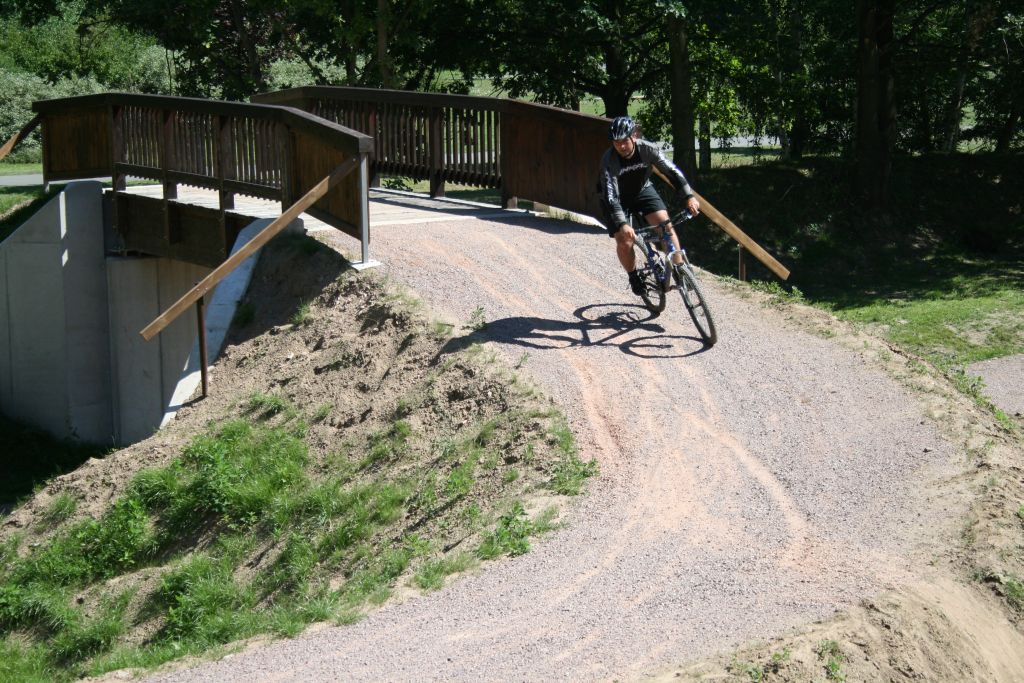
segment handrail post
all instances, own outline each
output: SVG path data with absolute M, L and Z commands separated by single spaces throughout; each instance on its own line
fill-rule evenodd
M 745 256 L 745 250 L 743 244 L 738 244 L 738 277 L 740 281 L 745 282 L 747 281 L 747 266 Z
M 205 314 L 204 297 L 200 296 L 196 302 L 196 307 L 200 357 L 199 362 L 201 374 L 202 396 L 205 399 L 208 395 L 208 359 L 207 340 L 205 320 Z
M 163 218 L 163 235 L 168 244 L 172 244 L 178 241 L 177 231 L 173 231 L 170 216 L 170 200 L 177 199 L 177 184 L 169 180 L 169 171 L 174 167 L 174 149 L 173 128 L 175 112 L 167 108 L 163 113 L 163 124 L 160 139 L 162 184 L 163 194 L 162 198 Z
M 510 171 L 511 167 L 510 133 L 511 126 L 509 113 L 507 109 L 500 112 L 499 135 L 499 163 L 502 206 L 507 209 L 518 209 L 517 197 L 509 186 Z
M 368 154 L 360 153 L 358 190 L 360 198 L 360 217 L 361 267 L 367 267 L 371 265 L 369 254 L 369 242 L 370 238 L 369 227 L 369 204 L 368 200 L 369 188 L 369 171 Z
M 444 154 L 442 127 L 441 123 L 443 108 L 439 107 L 430 107 L 430 128 L 429 133 L 430 157 L 430 197 L 445 197 L 445 184 L 443 178 Z
M 112 174 L 112 186 L 114 192 L 122 192 L 126 190 L 126 174 L 118 171 L 117 166 L 125 161 L 125 155 L 124 132 L 123 128 L 124 110 L 121 106 L 113 105 L 110 110 L 111 130 Z

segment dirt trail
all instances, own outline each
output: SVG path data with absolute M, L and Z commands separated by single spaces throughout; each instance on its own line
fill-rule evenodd
M 585 458 L 596 457 L 603 473 L 567 518 L 567 526 L 538 542 L 528 555 L 495 564 L 434 594 L 386 607 L 355 626 L 318 629 L 299 638 L 157 677 L 161 680 L 578 680 L 635 678 L 824 616 L 861 598 L 921 579 L 917 569 L 948 543 L 958 511 L 939 500 L 933 485 L 957 470 L 959 457 L 904 389 L 857 353 L 789 326 L 776 312 L 728 293 L 708 277 L 706 286 L 718 324 L 720 343 L 705 352 L 675 293 L 663 315 L 653 320 L 629 293 L 609 239 L 592 228 L 567 222 L 526 217 L 501 222 L 480 220 L 382 227 L 374 231 L 373 255 L 385 263 L 390 277 L 408 286 L 453 322 L 467 321 L 481 307 L 488 324 L 481 336 L 537 382 L 568 414 Z M 458 327 L 453 344 L 465 343 L 468 332 Z

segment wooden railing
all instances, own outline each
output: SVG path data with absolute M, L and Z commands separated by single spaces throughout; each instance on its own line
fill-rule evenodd
M 370 168 L 373 174 L 396 174 L 430 182 L 431 196 L 443 195 L 445 181 L 481 187 L 501 188 L 503 205 L 514 206 L 518 197 L 603 219 L 596 183 L 600 159 L 608 147 L 608 119 L 516 100 L 362 88 L 328 87 L 304 87 L 257 95 L 253 101 L 291 106 L 363 132 L 375 139 Z M 740 245 L 739 277 L 745 279 L 745 254 L 749 252 L 785 281 L 790 272 L 702 196 L 706 215 Z
M 374 89 L 331 87 L 303 87 L 255 96 L 253 101 L 292 106 L 368 134 L 375 142 L 370 165 L 372 174 L 393 174 L 429 181 L 432 196 L 443 195 L 446 181 L 480 187 L 500 188 L 504 206 L 515 206 L 517 196 L 576 212 L 598 215 L 600 210 L 596 189 L 598 163 L 607 146 L 607 119 L 537 104 L 504 99 Z
M 124 192 L 128 176 L 155 180 L 163 185 L 162 206 L 155 208 L 126 195 L 114 198 L 115 223 L 129 248 L 215 266 L 226 258 L 238 227 L 224 217 L 234 206 L 235 194 L 278 200 L 285 210 L 346 160 L 367 162 L 374 142 L 366 135 L 301 111 L 285 107 L 187 98 L 120 94 L 104 94 L 36 102 L 33 107 L 43 122 L 43 182 L 110 175 L 116 194 Z M 307 211 L 362 241 L 364 258 L 368 239 L 365 172 L 346 175 Z M 217 190 L 220 235 L 211 240 L 182 225 L 181 208 L 173 205 L 179 184 Z M 153 229 L 151 220 L 118 220 L 125 210 L 140 218 L 162 213 L 162 224 Z

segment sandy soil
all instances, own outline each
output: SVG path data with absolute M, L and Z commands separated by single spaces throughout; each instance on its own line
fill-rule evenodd
M 946 680 L 949 671 L 979 671 L 992 680 L 1014 680 L 1023 669 L 1019 633 L 991 592 L 963 580 L 976 561 L 965 557 L 962 540 L 964 519 L 974 519 L 979 555 L 1003 558 L 1019 536 L 991 540 L 1000 524 L 977 513 L 979 470 L 1019 473 L 985 488 L 1010 510 L 1020 498 L 1020 447 L 922 365 L 806 306 L 776 306 L 742 287 L 703 278 L 719 328 L 719 344 L 704 350 L 677 296 L 661 317 L 652 319 L 629 292 L 608 238 L 588 226 L 520 215 L 503 219 L 386 226 L 374 231 L 373 255 L 384 262 L 388 276 L 410 287 L 455 324 L 483 313 L 487 343 L 524 371 L 567 411 L 585 457 L 599 460 L 602 474 L 587 498 L 568 513 L 568 526 L 537 544 L 529 555 L 503 562 L 432 595 L 385 607 L 356 626 L 314 629 L 300 638 L 155 677 L 159 680 L 614 680 L 656 677 L 750 676 L 735 667 L 732 649 L 746 642 L 751 662 L 783 646 L 792 657 L 769 673 L 791 681 L 825 676 L 813 644 L 824 638 L 859 638 L 871 652 L 862 671 L 844 659 L 852 680 L 882 678 L 881 660 L 902 679 Z M 930 638 L 938 643 L 930 660 L 899 668 L 900 656 Z M 356 253 L 348 239 L 324 234 L 342 250 Z M 914 619 L 922 611 L 936 614 L 934 621 Z
M 972 364 L 967 369 L 968 373 L 981 378 L 985 384 L 984 393 L 990 397 L 994 404 L 1010 416 L 1024 417 L 1024 353 L 1006 357 L 987 360 Z

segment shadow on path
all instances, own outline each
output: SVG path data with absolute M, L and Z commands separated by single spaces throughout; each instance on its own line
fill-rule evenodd
M 488 322 L 484 328 L 449 340 L 441 350 L 442 354 L 459 351 L 475 343 L 490 341 L 517 345 L 533 349 L 550 350 L 578 347 L 617 346 L 623 353 L 642 358 L 683 358 L 702 353 L 707 350 L 699 336 L 666 335 L 663 327 L 655 321 L 657 316 L 652 314 L 644 306 L 633 304 L 588 304 L 574 311 L 574 319 L 558 320 L 527 316 L 515 316 Z M 688 351 L 684 350 L 695 343 L 698 348 Z

